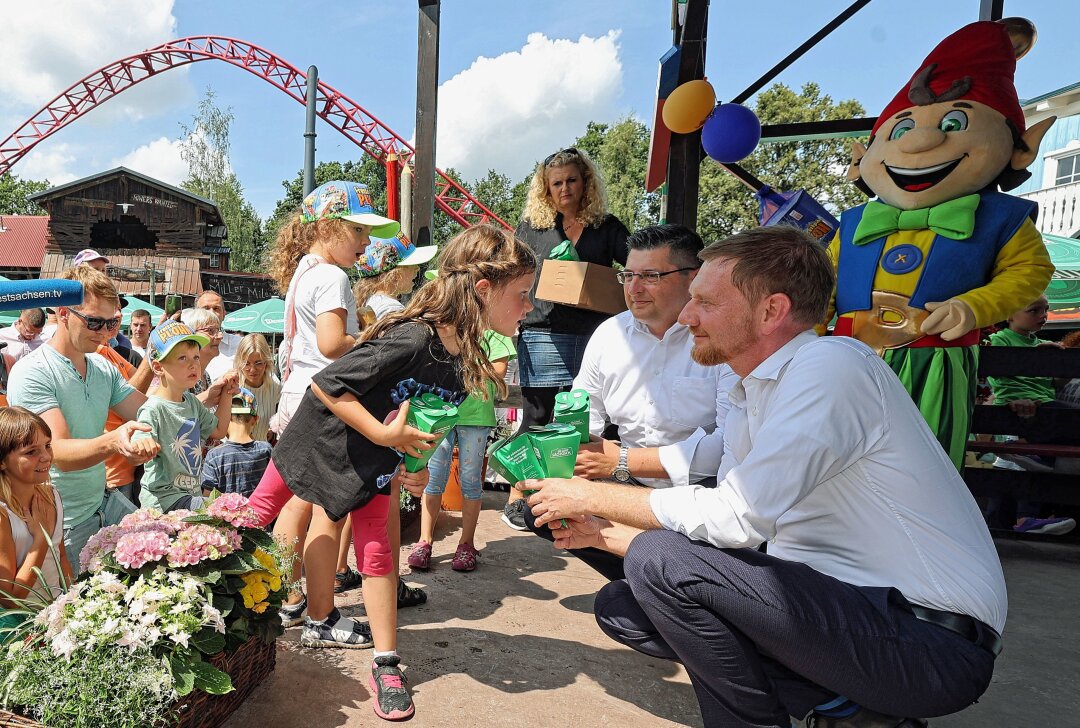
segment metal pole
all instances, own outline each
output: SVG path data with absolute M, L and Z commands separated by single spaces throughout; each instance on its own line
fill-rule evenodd
M 416 108 L 416 152 L 413 158 L 415 181 L 413 207 L 413 223 L 411 227 L 416 245 L 423 246 L 433 244 L 432 235 L 435 191 L 434 187 L 436 148 L 436 128 L 438 81 L 440 0 L 419 0 L 417 83 Z
M 305 154 L 303 184 L 304 197 L 316 187 L 314 182 L 316 125 L 316 108 L 318 81 L 318 69 L 313 65 L 308 68 L 306 92 L 306 120 L 304 137 L 305 141 Z
M 155 299 L 155 293 L 156 271 L 152 263 L 145 263 L 144 266 L 149 270 L 150 276 L 150 289 L 149 287 L 150 298 L 149 302 L 152 306 L 156 306 Z
M 980 0 L 980 7 L 979 20 L 986 21 L 996 21 L 1002 19 L 1003 15 L 1003 10 L 1004 0 Z
M 401 221 L 399 187 L 400 162 L 397 154 L 393 152 L 387 154 L 385 162 L 386 178 L 387 210 L 387 217 Z

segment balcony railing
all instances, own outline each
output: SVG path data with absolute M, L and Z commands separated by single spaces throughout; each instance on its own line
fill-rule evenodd
M 1043 189 L 1019 196 L 1036 202 L 1040 208 L 1037 225 L 1041 233 L 1070 237 L 1080 231 L 1080 182 Z

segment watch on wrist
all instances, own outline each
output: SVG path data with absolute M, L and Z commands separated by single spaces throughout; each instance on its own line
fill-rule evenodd
M 629 448 L 623 445 L 620 449 L 618 462 L 612 473 L 613 478 L 620 483 L 628 483 L 632 477 L 628 465 L 628 452 Z

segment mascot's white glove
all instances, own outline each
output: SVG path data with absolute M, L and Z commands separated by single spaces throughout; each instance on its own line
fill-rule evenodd
M 974 312 L 966 302 L 956 298 L 943 302 L 926 302 L 925 309 L 931 313 L 922 323 L 920 328 L 923 333 L 929 335 L 939 335 L 944 341 L 951 341 L 959 338 L 976 328 L 976 321 Z

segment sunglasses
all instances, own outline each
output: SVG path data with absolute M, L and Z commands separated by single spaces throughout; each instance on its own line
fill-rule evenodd
M 121 324 L 122 317 L 118 317 L 108 319 L 83 315 L 78 311 L 70 307 L 68 311 L 75 315 L 83 321 L 87 329 L 91 331 L 98 331 L 106 327 L 111 331 L 118 330 Z
M 557 156 L 564 154 L 574 156 L 580 156 L 580 152 L 575 148 L 565 148 L 554 153 L 545 158 L 543 163 L 546 168 Z

